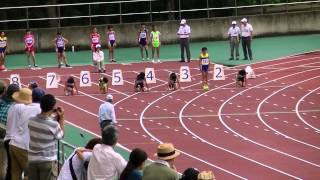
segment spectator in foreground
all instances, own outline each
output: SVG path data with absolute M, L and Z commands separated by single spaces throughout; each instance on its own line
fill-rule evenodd
M 8 111 L 13 104 L 14 104 L 14 99 L 13 101 L 12 96 L 15 92 L 19 91 L 19 86 L 15 84 L 10 84 L 7 88 L 5 92 L 2 96 L 0 102 L 0 123 L 4 125 L 8 124 L 7 123 L 7 119 Z M 11 159 L 9 153 L 9 147 L 10 139 L 12 138 L 6 137 L 8 138 L 4 138 L 4 146 L 6 150 L 7 158 L 7 167 L 5 180 L 11 180 Z M 6 131 L 8 131 L 7 129 Z
M 118 179 L 120 175 L 124 169 L 127 163 L 123 157 L 114 150 L 114 148 L 118 140 L 118 131 L 116 127 L 111 125 L 104 127 L 102 131 L 102 144 L 98 144 L 94 147 L 93 152 L 93 154 L 90 160 L 88 168 L 88 180 L 107 179 L 107 180 Z
M 174 163 L 176 157 L 180 155 L 180 152 L 176 151 L 172 143 L 164 143 L 164 144 L 160 144 L 158 147 L 156 157 L 157 155 L 157 160 L 151 164 L 146 167 L 143 171 L 143 180 L 178 180 L 179 176 L 176 170 Z
M 3 95 L 6 89 L 6 83 L 0 80 L 0 97 Z
M 148 157 L 146 152 L 141 149 L 137 148 L 131 151 L 129 158 L 129 163 L 128 161 L 127 165 L 121 174 L 119 180 L 142 180 L 142 174 L 141 170 L 143 169 L 145 161 L 146 161 Z
M 87 167 L 90 159 L 92 155 L 92 150 L 96 144 L 101 144 L 102 142 L 101 138 L 92 138 L 86 145 L 84 149 L 82 148 L 77 148 L 69 157 L 65 162 L 62 167 L 60 171 L 60 173 L 57 179 L 58 180 L 86 180 L 87 178 Z
M 198 180 L 215 180 L 215 177 L 213 173 L 211 172 L 213 171 L 201 171 L 203 172 L 199 173 L 198 178 Z
M 101 130 L 105 129 L 103 128 L 105 127 L 112 124 L 116 124 L 117 123 L 115 113 L 114 105 L 112 104 L 113 102 L 113 96 L 110 94 L 109 93 L 106 97 L 106 102 L 100 105 L 99 110 L 99 122 Z
M 41 88 L 37 88 L 32 91 L 28 88 L 22 88 L 12 96 L 16 103 L 9 109 L 8 116 L 8 124 L 7 128 L 10 129 L 10 133 L 11 139 L 9 149 L 11 160 L 11 166 L 12 180 L 20 180 L 24 171 L 24 179 L 27 179 L 28 175 L 27 173 L 28 167 L 28 161 L 29 139 L 30 139 L 28 125 L 29 119 L 37 114 L 41 112 L 39 100 L 45 93 Z M 33 101 L 34 98 L 37 101 Z
M 50 180 L 51 176 L 53 162 L 57 160 L 57 146 L 58 140 L 63 138 L 64 128 L 64 111 L 62 107 L 54 108 L 56 104 L 56 100 L 54 96 L 50 94 L 46 94 L 41 98 L 40 103 L 41 113 L 34 117 L 30 118 L 28 126 L 30 132 L 29 155 L 28 153 L 29 166 L 28 171 L 30 180 Z M 53 114 L 56 117 L 52 117 Z
M 189 168 L 187 169 L 183 172 L 181 179 L 180 177 L 180 180 L 197 180 L 198 178 L 199 171 L 197 169 L 193 168 Z

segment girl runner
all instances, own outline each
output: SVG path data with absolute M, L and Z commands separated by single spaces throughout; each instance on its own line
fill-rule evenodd
M 114 58 L 114 50 L 116 46 L 116 35 L 114 30 L 113 32 L 113 26 L 111 25 L 108 26 L 107 37 L 107 47 L 109 50 L 109 61 L 112 62 L 116 62 L 116 60 Z
M 146 58 L 147 62 L 149 60 L 148 55 L 148 39 L 146 26 L 145 24 L 141 24 L 140 26 L 140 30 L 138 32 L 137 37 L 137 41 L 140 48 L 140 52 L 142 60 L 143 62 L 144 60 L 144 56 L 143 49 L 145 49 L 146 53 Z
M 178 79 L 176 73 L 172 72 L 171 74 L 170 72 L 168 86 L 168 90 L 178 90 L 176 89 L 180 88 L 180 84 Z
M 144 91 L 149 89 L 148 86 L 148 85 L 146 81 L 145 74 L 144 72 L 140 72 L 137 76 L 135 80 L 135 85 L 134 87 L 136 92 L 144 92 Z
M 202 74 L 202 85 L 204 90 L 208 90 L 209 89 L 208 84 L 208 71 L 210 63 L 209 56 L 208 51 L 207 53 L 207 48 L 205 47 L 203 47 L 200 54 L 199 61 L 200 70 Z
M 105 76 L 104 76 L 100 78 L 99 81 L 99 88 L 101 93 L 106 94 L 108 91 L 108 78 Z
M 7 37 L 5 36 L 5 32 L 2 31 L 0 35 L 0 71 L 2 70 L 6 70 L 5 63 L 5 57 L 7 45 Z
M 27 56 L 28 67 L 31 68 L 30 57 L 31 55 L 32 61 L 32 62 L 35 68 L 39 67 L 36 65 L 35 54 L 35 50 L 34 45 L 35 41 L 34 36 L 30 30 L 26 30 L 26 35 L 24 36 L 25 48 L 25 49 Z
M 74 78 L 70 76 L 65 83 L 65 85 L 64 92 L 66 96 L 71 95 L 75 95 L 77 93 L 78 95 L 78 91 Z
M 65 54 L 65 44 L 69 43 L 68 42 L 68 40 L 63 37 L 60 32 L 58 32 L 56 37 L 53 41 L 55 42 L 56 49 L 58 62 L 59 63 L 58 66 L 60 69 L 63 64 L 64 63 L 66 67 L 70 67 L 70 66 L 67 62 L 67 60 Z
M 160 41 L 160 37 L 161 33 L 158 31 L 156 29 L 155 25 L 152 25 L 152 33 L 151 31 L 150 36 L 152 43 L 152 62 L 154 62 L 154 57 L 155 51 L 156 49 L 157 57 L 157 61 L 160 62 L 159 56 L 160 52 L 160 45 L 161 45 Z
M 91 43 L 91 47 L 92 53 L 96 51 L 96 47 L 99 43 L 100 45 L 100 34 L 99 34 L 97 29 L 95 26 L 92 31 L 92 34 L 90 35 Z M 92 55 L 93 64 L 96 68 L 97 65 L 96 63 L 93 59 L 93 56 Z

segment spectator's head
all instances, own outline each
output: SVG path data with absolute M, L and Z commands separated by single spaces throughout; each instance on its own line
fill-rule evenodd
M 113 101 L 113 96 L 110 94 L 109 93 L 106 97 L 106 101 L 112 103 Z
M 137 148 L 135 150 L 134 148 L 130 154 L 129 159 L 129 160 L 126 167 L 125 168 L 121 174 L 119 180 L 124 180 L 128 179 L 128 178 L 132 172 L 132 171 L 136 169 L 141 170 L 143 169 L 144 163 L 147 159 L 148 158 L 147 154 L 144 150 Z
M 115 146 L 118 140 L 118 130 L 115 126 L 111 125 L 104 127 L 102 131 L 102 143 L 106 145 L 113 146 Z
M 50 94 L 47 94 L 43 96 L 40 101 L 40 107 L 43 113 L 52 113 L 56 104 L 56 100 L 54 96 Z
M 236 21 L 232 21 L 232 23 L 231 23 L 233 27 L 235 27 L 237 23 Z
M 6 83 L 5 82 L 0 80 L 0 96 L 5 93 L 6 89 Z
M 213 173 L 211 172 L 213 171 L 201 171 L 203 172 L 199 173 L 198 178 L 198 180 L 215 180 L 215 177 Z
M 180 25 L 185 26 L 186 24 L 186 19 L 182 19 L 180 23 Z
M 107 29 L 111 31 L 113 28 L 113 26 L 112 25 L 108 25 Z
M 202 47 L 201 51 L 203 54 L 207 53 L 207 47 Z
M 14 93 L 13 94 L 12 96 L 13 100 L 17 102 L 17 103 L 30 104 L 32 103 L 32 91 L 28 88 L 21 88 L 20 90 Z
M 31 81 L 30 83 L 29 81 L 28 88 L 30 88 L 31 90 L 38 87 L 38 83 L 35 81 Z
M 93 33 L 97 33 L 98 31 L 96 27 L 93 28 Z
M 42 89 L 38 87 L 36 89 L 35 87 L 32 91 L 32 102 L 35 103 L 40 103 L 41 98 L 45 95 L 45 91 Z
M 245 18 L 244 17 L 241 21 L 242 24 L 246 25 L 247 23 L 247 19 Z
M 6 101 L 13 101 L 12 96 L 15 92 L 19 91 L 20 88 L 19 87 L 17 84 L 10 84 L 7 88 L 5 92 L 2 97 L 4 97 L 2 98 Z
M 163 143 L 165 144 L 160 144 L 157 149 L 157 153 L 155 155 L 158 159 L 168 161 L 168 162 L 173 161 L 176 157 L 180 155 L 180 152 L 176 151 L 172 143 Z
M 193 168 L 189 168 L 187 169 L 183 172 L 181 179 L 180 177 L 180 180 L 197 180 L 198 178 L 199 171 L 197 169 Z
M 87 149 L 91 149 L 92 150 L 96 144 L 102 144 L 102 139 L 100 138 L 94 138 L 90 140 L 89 140 L 85 147 Z

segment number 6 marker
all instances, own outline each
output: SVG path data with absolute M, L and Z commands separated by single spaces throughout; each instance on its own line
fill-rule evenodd
M 81 71 L 80 76 L 80 87 L 88 87 L 92 86 L 91 78 L 90 73 L 89 71 Z
M 58 88 L 58 82 L 56 73 L 52 72 L 48 73 L 47 72 L 46 83 L 46 88 Z

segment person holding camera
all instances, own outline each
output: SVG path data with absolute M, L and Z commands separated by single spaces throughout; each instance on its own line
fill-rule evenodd
M 29 171 L 29 179 L 36 180 L 49 180 L 51 177 L 52 167 L 54 161 L 57 161 L 57 146 L 58 140 L 63 138 L 64 130 L 64 111 L 62 107 L 57 107 L 55 110 L 56 101 L 55 97 L 50 94 L 46 94 L 41 98 L 40 103 L 41 113 L 36 115 L 35 117 L 31 117 L 28 124 L 30 137 L 29 150 L 28 156 L 29 164 L 28 173 Z

